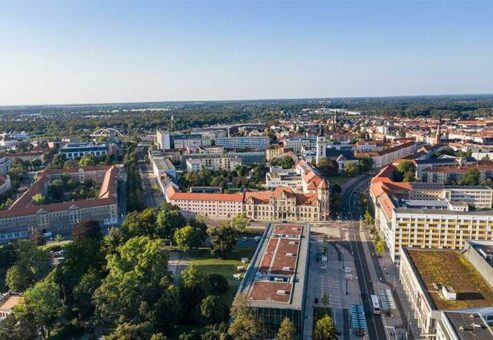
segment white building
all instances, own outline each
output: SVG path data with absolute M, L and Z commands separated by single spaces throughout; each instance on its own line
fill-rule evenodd
M 12 163 L 10 159 L 6 157 L 0 157 L 0 175 L 6 175 L 9 171 L 11 167 Z
M 171 145 L 170 133 L 168 131 L 160 130 L 158 129 L 156 133 L 156 142 L 159 150 L 168 150 L 172 148 Z
M 108 148 L 106 144 L 86 143 L 70 143 L 61 147 L 59 151 L 60 154 L 65 156 L 66 159 L 73 159 L 80 158 L 88 154 L 98 157 L 99 156 L 103 156 L 107 154 Z
M 6 193 L 11 187 L 11 183 L 10 178 L 8 175 L 4 176 L 5 175 L 0 175 L 0 197 Z
M 211 155 L 211 157 L 192 158 L 186 159 L 186 165 L 187 171 L 192 172 L 200 171 L 203 167 L 209 170 L 218 170 L 222 169 L 231 171 L 237 167 L 237 166 L 242 165 L 242 159 L 235 157 L 230 157 L 218 156 Z
M 254 149 L 265 150 L 268 146 L 270 142 L 269 137 L 265 136 L 248 136 L 246 137 L 226 137 L 216 138 L 215 141 L 216 145 L 222 146 L 226 149 Z

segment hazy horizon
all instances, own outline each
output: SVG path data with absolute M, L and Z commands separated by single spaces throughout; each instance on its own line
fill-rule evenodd
M 70 105 L 180 101 L 218 101 L 241 100 L 468 95 L 493 94 L 492 35 L 493 2 L 487 1 L 421 1 L 398 2 L 388 0 L 376 1 L 314 1 L 306 3 L 291 1 L 150 1 L 143 3 L 124 1 L 113 3 L 96 1 L 4 2 L 0 3 L 0 43 L 4 50 L 0 55 L 0 106 L 47 105 Z

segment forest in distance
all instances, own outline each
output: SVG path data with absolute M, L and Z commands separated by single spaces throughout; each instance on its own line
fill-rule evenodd
M 127 134 L 136 134 L 156 129 L 163 126 L 175 130 L 181 130 L 219 124 L 228 124 L 260 121 L 265 123 L 274 122 L 279 119 L 305 115 L 317 118 L 317 114 L 303 109 L 330 108 L 361 112 L 361 114 L 384 116 L 447 118 L 460 118 L 464 119 L 490 115 L 493 111 L 493 95 L 462 95 L 458 96 L 381 97 L 355 98 L 285 99 L 232 101 L 153 102 L 143 103 L 127 103 L 71 105 L 20 106 L 0 107 L 0 125 L 4 131 L 22 131 L 41 136 L 54 136 L 63 131 L 73 134 L 79 134 L 83 131 L 91 131 L 102 126 L 112 126 Z

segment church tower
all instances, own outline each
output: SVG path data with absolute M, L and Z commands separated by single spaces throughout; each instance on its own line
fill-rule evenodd
M 317 136 L 316 147 L 316 164 L 318 165 L 319 162 L 321 158 L 326 157 L 326 150 L 328 145 L 328 141 L 325 135 L 324 134 L 324 128 L 322 124 L 321 127 L 321 131 L 319 136 Z
M 319 215 L 320 213 L 320 220 L 327 220 L 329 219 L 330 211 L 330 194 L 328 181 L 325 179 L 323 179 L 317 188 L 317 197 L 319 202 L 320 210 Z

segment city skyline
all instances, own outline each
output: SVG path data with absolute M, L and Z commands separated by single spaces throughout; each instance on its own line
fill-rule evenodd
M 205 100 L 235 100 L 289 98 L 365 97 L 493 93 L 493 69 L 488 58 L 493 49 L 489 42 L 493 29 L 488 21 L 493 11 L 493 5 L 485 1 L 473 1 L 466 4 L 456 1 L 397 3 L 388 1 L 368 2 L 312 2 L 302 5 L 296 2 L 170 2 L 162 3 L 150 1 L 145 4 L 120 3 L 113 5 L 96 2 L 54 2 L 49 6 L 34 2 L 1 4 L 0 18 L 4 26 L 0 34 L 0 43 L 6 51 L 0 57 L 0 105 L 22 105 Z

